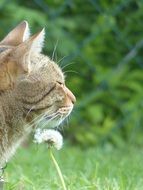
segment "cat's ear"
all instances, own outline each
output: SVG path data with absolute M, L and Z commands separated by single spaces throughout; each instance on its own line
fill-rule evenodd
M 34 53 L 40 53 L 42 50 L 43 45 L 44 41 L 45 34 L 45 30 L 43 28 L 43 30 L 32 36 L 27 40 L 22 43 L 15 48 L 12 53 L 12 56 L 15 60 L 16 61 L 21 65 L 23 69 L 27 72 L 30 70 L 30 60 L 32 51 Z
M 31 52 L 40 53 L 42 50 L 43 45 L 44 41 L 45 33 L 45 29 L 42 29 L 41 31 L 32 36 L 27 40 L 22 43 L 15 48 L 13 53 L 18 56 L 21 57 L 22 57 L 26 54 L 30 54 Z
M 21 22 L 16 28 L 15 28 L 10 32 L 8 34 L 0 43 L 0 45 L 5 45 L 16 46 L 28 39 L 30 35 L 30 31 L 29 29 L 28 22 L 26 21 Z

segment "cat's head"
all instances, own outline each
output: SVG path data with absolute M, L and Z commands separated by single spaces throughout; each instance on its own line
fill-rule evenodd
M 44 30 L 36 34 L 29 38 L 29 32 L 28 23 L 24 21 L 13 30 L 1 41 L 0 46 L 0 91 L 13 91 L 15 96 L 16 101 L 18 102 L 26 116 L 24 118 L 31 118 L 37 122 L 42 121 L 45 125 L 49 124 L 50 126 L 54 127 L 60 124 L 71 112 L 73 108 L 75 101 L 75 97 L 70 90 L 66 87 L 64 75 L 62 71 L 59 66 L 48 57 L 40 53 L 42 49 L 45 34 Z

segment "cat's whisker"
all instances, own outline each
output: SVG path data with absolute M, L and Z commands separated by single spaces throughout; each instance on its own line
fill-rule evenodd
M 57 62 L 57 64 L 61 62 L 61 61 L 67 57 L 67 55 L 63 57 Z
M 26 126 L 30 125 L 32 123 L 33 124 L 35 120 L 36 120 L 41 117 L 42 117 L 43 113 L 42 113 L 39 115 L 31 121 L 24 126 Z
M 72 73 L 79 74 L 79 72 L 71 70 L 67 70 L 69 71 L 64 71 L 64 75 L 66 73 Z
M 42 118 L 43 113 L 42 113 L 39 115 L 30 122 L 25 125 L 26 128 L 28 126 L 31 127 L 35 124 L 34 122 L 40 118 L 41 116 Z
M 55 54 L 55 53 L 57 49 L 58 44 L 58 40 L 57 40 L 52 54 L 52 58 L 51 58 L 53 62 Z
M 69 116 L 68 116 L 65 121 L 66 122 L 66 126 L 69 127 Z
M 58 126 L 59 126 L 64 117 L 63 116 L 62 114 L 61 117 L 60 117 Z
M 35 118 L 33 121 L 36 125 L 36 126 L 44 119 L 47 114 L 47 112 L 45 113 L 40 114 L 40 117 L 38 116 L 35 121 Z M 50 115 L 56 114 L 54 113 Z
M 35 105 L 31 107 L 27 113 L 25 117 L 25 120 L 27 118 L 31 111 L 35 106 Z
M 56 128 L 56 130 L 59 130 L 59 127 L 61 129 L 62 128 L 63 130 L 63 125 L 61 128 L 60 124 L 61 124 L 64 117 L 62 114 L 59 120 L 59 122 Z
M 62 70 L 62 67 L 66 66 L 65 65 L 64 61 L 63 63 L 62 61 L 67 57 L 69 56 L 65 56 L 63 57 L 56 63 L 59 64 L 59 65 Z
M 37 120 L 38 122 L 42 120 L 44 116 L 45 117 L 50 111 L 51 110 L 47 111 L 45 112 L 47 113 L 42 113 L 32 120 L 32 121 L 25 125 L 26 128 L 26 126 L 30 126 L 30 127 L 34 125 L 35 125 L 35 122 L 37 127 Z M 59 112 L 55 112 L 55 113 L 49 115 L 50 117 L 53 116 L 57 113 Z
M 48 114 L 46 112 L 44 116 L 43 117 L 43 121 L 44 119 L 45 123 L 48 123 L 54 119 L 61 114 L 58 113 L 58 111 L 50 115 L 46 115 Z
M 46 121 L 40 126 L 43 128 L 47 125 L 52 121 L 56 119 L 56 117 L 57 117 L 61 114 L 58 114 L 56 115 L 50 119 L 48 120 L 44 120 L 43 118 L 43 121 Z
M 52 119 L 47 120 L 48 122 L 48 123 L 53 120 L 57 117 L 61 115 L 58 113 L 56 115 L 51 118 Z
M 67 67 L 71 65 L 76 64 L 75 62 L 70 62 L 72 63 L 67 64 L 60 68 L 62 69 L 62 70 Z
M 48 112 L 45 113 L 46 116 L 47 114 L 47 117 L 50 117 L 58 113 L 58 111 L 57 111 L 53 113 L 49 115 L 48 116 Z
M 38 119 L 43 117 L 44 115 L 49 113 L 50 111 L 51 110 L 47 111 L 45 112 L 47 113 L 42 113 L 36 117 L 30 122 L 25 126 L 32 124 L 31 123 L 33 124 L 31 125 L 35 124 L 35 121 L 38 120 Z M 54 112 L 53 114 L 55 114 Z M 51 115 L 52 115 L 52 114 L 51 113 Z
M 45 114 L 43 114 L 39 119 L 34 122 L 37 127 L 41 121 L 43 121 Z

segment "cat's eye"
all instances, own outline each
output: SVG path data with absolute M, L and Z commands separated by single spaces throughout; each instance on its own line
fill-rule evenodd
M 56 82 L 63 87 L 64 85 L 62 82 L 58 81 Z

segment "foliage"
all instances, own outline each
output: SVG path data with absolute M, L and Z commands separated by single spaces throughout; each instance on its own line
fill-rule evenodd
M 143 58 L 142 54 L 143 46 L 143 26 L 142 22 L 143 18 L 143 3 L 140 1 L 129 0 L 107 1 L 105 0 L 101 1 L 87 0 L 89 1 L 73 0 L 61 0 L 53 1 L 49 0 L 41 1 L 40 0 L 26 1 L 19 0 L 11 1 L 1 0 L 0 5 L 0 14 L 1 18 L 0 25 L 1 26 L 0 35 L 2 37 L 13 27 L 22 20 L 27 20 L 30 24 L 32 31 L 38 31 L 42 27 L 46 27 L 46 40 L 44 52 L 51 56 L 58 40 L 58 46 L 55 55 L 55 59 L 57 62 L 62 59 L 59 64 L 62 65 L 67 76 L 67 84 L 73 91 L 77 98 L 76 106 L 70 122 L 71 127 L 67 129 L 68 136 L 71 142 L 86 146 L 90 145 L 94 145 L 98 143 L 110 142 L 121 147 L 124 141 L 133 143 L 142 144 L 143 120 L 142 114 L 143 112 L 143 64 L 142 62 Z
M 128 189 L 133 190 L 137 190 L 142 189 L 143 185 L 143 179 L 142 177 L 143 173 L 142 164 L 143 153 L 142 149 L 140 149 L 133 147 L 127 147 L 124 149 L 115 149 L 108 145 L 105 147 L 90 148 L 86 150 L 86 151 L 76 147 L 65 146 L 64 149 L 59 152 L 55 152 L 56 157 L 64 175 L 67 186 L 69 190 L 110 190 L 126 190 Z M 62 190 L 60 182 L 53 164 L 50 158 L 49 152 L 45 147 L 40 145 L 37 150 L 35 146 L 29 147 L 29 150 L 25 149 L 19 151 L 13 162 L 9 163 L 5 172 L 5 176 L 7 181 L 5 190 L 17 190 L 21 189 L 28 190 Z

